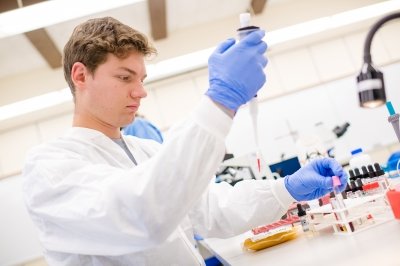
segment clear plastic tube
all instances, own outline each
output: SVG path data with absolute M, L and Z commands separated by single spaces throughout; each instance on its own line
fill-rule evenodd
M 346 206 L 344 202 L 343 196 L 339 188 L 341 184 L 340 180 L 338 176 L 334 176 L 332 177 L 333 185 L 333 192 L 335 196 L 334 199 L 331 199 L 332 208 L 338 211 L 338 213 L 337 213 L 341 221 L 342 220 L 346 220 L 346 216 L 349 214 L 346 208 Z
M 337 204 L 338 208 L 343 209 L 346 207 L 344 203 L 343 195 L 342 194 L 339 188 L 339 187 L 341 184 L 340 180 L 338 176 L 334 176 L 332 177 L 333 183 L 333 190 Z

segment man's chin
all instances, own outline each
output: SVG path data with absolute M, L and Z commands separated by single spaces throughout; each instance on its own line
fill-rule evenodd
M 132 122 L 133 124 L 133 122 L 135 118 L 136 117 L 132 117 L 132 119 L 127 121 L 120 124 L 120 128 L 124 128 L 131 124 Z

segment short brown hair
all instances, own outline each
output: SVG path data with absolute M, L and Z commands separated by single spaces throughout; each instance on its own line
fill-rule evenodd
M 110 53 L 120 58 L 124 58 L 131 51 L 137 51 L 146 56 L 156 54 L 156 50 L 149 42 L 145 35 L 113 18 L 109 17 L 104 17 L 89 20 L 77 26 L 74 30 L 69 40 L 64 47 L 63 60 L 64 75 L 73 96 L 75 99 L 75 86 L 71 78 L 71 73 L 72 67 L 75 62 L 80 62 L 84 64 L 91 73 L 94 73 L 98 66 L 104 62 L 108 54 Z

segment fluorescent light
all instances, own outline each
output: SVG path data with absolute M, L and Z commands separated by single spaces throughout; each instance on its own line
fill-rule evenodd
M 392 11 L 400 9 L 400 0 L 392 0 L 381 3 L 375 4 L 330 16 L 317 19 L 276 30 L 267 33 L 265 39 L 269 47 L 303 37 L 342 27 L 386 14 Z M 148 76 L 147 82 L 152 81 L 179 74 L 206 66 L 208 58 L 215 48 L 215 47 L 202 50 L 166 60 L 158 63 L 147 66 Z
M 21 101 L 20 101 L 0 107 L 0 121 L 25 114 L 57 105 L 67 102 L 69 102 L 73 99 L 69 88 L 67 88 L 54 92 L 48 93 Z
M 146 82 L 150 82 L 156 80 L 168 77 L 186 72 L 198 69 L 207 66 L 208 58 L 215 48 L 214 47 L 206 49 L 180 56 L 165 60 L 155 64 L 150 64 L 146 66 L 148 78 L 147 77 Z
M 63 22 L 92 14 L 128 5 L 146 1 L 144 0 L 110 0 L 106 1 L 92 0 L 51 0 L 2 13 L 0 15 L 0 38 L 2 38 L 30 31 Z
M 270 47 L 285 42 L 303 37 L 346 26 L 369 19 L 375 18 L 396 10 L 400 9 L 400 1 L 396 0 L 392 0 L 348 11 L 344 12 L 338 14 L 317 19 L 287 27 L 267 33 L 265 39 L 269 46 Z
M 269 47 L 299 38 L 308 36 L 328 30 L 338 28 L 369 19 L 400 9 L 400 0 L 391 0 L 361 8 L 356 9 L 331 16 L 317 19 L 273 31 L 267 33 L 266 37 Z M 159 62 L 159 63 L 147 65 L 148 78 L 145 82 L 150 82 L 207 66 L 207 61 L 209 56 L 216 47 L 213 47 L 192 53 Z M 68 88 L 57 92 L 53 92 L 15 103 L 0 107 L 0 121 L 35 111 L 40 109 L 70 101 L 72 97 Z M 96 3 L 91 8 L 96 7 L 103 2 L 131 3 L 136 1 L 121 0 L 105 1 L 92 1 Z M 57 0 L 57 2 L 62 1 L 70 3 L 73 2 L 93 2 L 90 0 L 83 1 L 75 0 Z M 0 14 L 0 25 L 4 24 Z M 45 2 L 56 2 L 54 0 Z M 77 6 L 82 7 L 81 3 Z M 76 12 L 80 8 L 76 8 Z

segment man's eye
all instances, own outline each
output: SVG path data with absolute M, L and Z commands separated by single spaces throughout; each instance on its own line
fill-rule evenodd
M 119 76 L 119 78 L 123 81 L 128 81 L 129 80 L 129 76 Z

